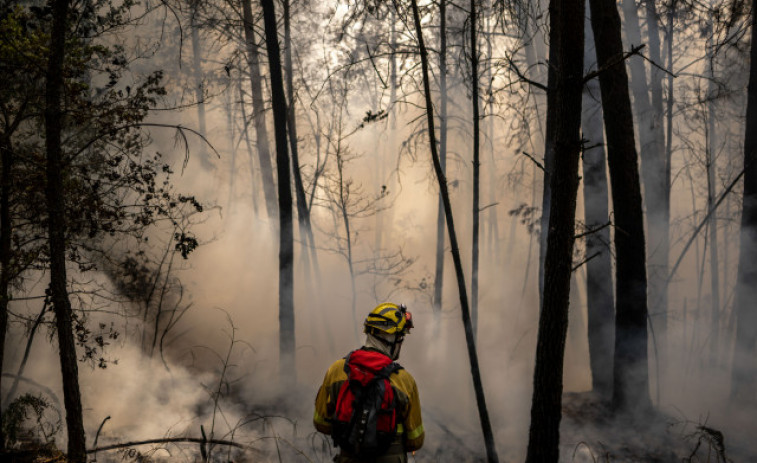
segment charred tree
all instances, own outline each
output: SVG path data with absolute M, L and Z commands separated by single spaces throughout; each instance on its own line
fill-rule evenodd
M 8 308 L 10 296 L 9 289 L 10 284 L 11 242 L 12 227 L 10 209 L 10 199 L 12 180 L 11 174 L 13 159 L 12 147 L 9 140 L 0 140 L 0 261 L 0 371 L 4 371 L 5 352 L 4 348 L 8 322 Z M 0 425 L 0 450 L 5 450 L 5 433 Z M 2 401 L 0 397 L 0 423 L 2 423 Z M 0 377 L 0 385 L 2 384 Z
M 757 163 L 755 159 L 757 155 L 757 0 L 752 0 L 750 67 L 747 104 L 744 150 L 744 176 L 743 205 L 741 223 L 741 237 L 737 278 L 736 313 L 737 319 L 735 349 L 732 372 L 731 400 L 735 402 L 757 404 L 757 373 L 755 365 L 755 359 L 757 343 L 757 287 L 755 283 L 757 279 Z
M 554 157 L 554 165 L 549 172 L 550 184 L 550 206 L 546 253 L 544 261 L 544 287 L 538 330 L 530 426 L 526 463 L 557 462 L 559 458 L 559 432 L 563 386 L 563 362 L 567 330 L 573 246 L 575 238 L 575 216 L 578 185 L 578 166 L 581 148 L 581 103 L 583 83 L 583 50 L 584 0 L 552 0 L 549 5 L 550 23 L 550 77 L 548 87 L 547 125 L 552 128 Z
M 275 133 L 278 189 L 279 221 L 279 277 L 280 375 L 283 385 L 292 386 L 296 383 L 295 358 L 295 330 L 293 284 L 293 245 L 292 202 L 289 159 L 287 147 L 287 105 L 284 91 L 275 10 L 273 0 L 260 0 L 263 10 L 267 51 L 271 83 L 271 91 Z
M 294 73 L 292 61 L 291 19 L 290 0 L 283 0 L 284 30 L 284 50 L 287 98 L 288 105 L 287 110 L 287 119 L 288 135 L 291 155 L 293 176 L 296 198 L 298 222 L 303 246 L 309 248 L 304 251 L 305 256 L 310 253 L 316 274 L 318 272 L 317 257 L 309 210 L 300 169 L 296 123 L 294 84 Z
M 86 452 L 76 350 L 72 324 L 73 318 L 67 287 L 66 262 L 66 224 L 64 198 L 63 168 L 61 137 L 63 116 L 61 106 L 63 83 L 63 65 L 68 12 L 69 8 L 68 0 L 53 0 L 52 11 L 53 18 L 45 92 L 45 108 L 44 112 L 46 144 L 46 195 L 48 218 L 48 235 L 50 258 L 50 291 L 56 322 L 68 438 L 68 460 L 74 463 L 84 463 L 86 459 Z
M 471 314 L 474 337 L 477 335 L 478 313 L 479 271 L 479 246 L 480 224 L 480 116 L 479 87 L 476 20 L 476 0 L 470 0 L 470 18 L 471 76 L 473 127 L 473 196 L 472 219 L 472 261 L 471 284 Z
M 468 302 L 467 292 L 453 219 L 445 175 L 442 170 L 436 142 L 433 108 L 431 97 L 428 58 L 427 51 L 423 39 L 420 16 L 416 0 L 411 0 L 413 18 L 420 54 L 429 138 L 429 142 L 434 170 L 438 181 L 445 212 L 445 216 L 450 243 L 457 280 L 465 335 L 476 399 L 489 463 L 494 463 L 498 461 L 491 425 L 488 414 L 475 345 Z
M 607 138 L 607 150 L 615 223 L 614 239 L 616 258 L 616 305 L 613 386 L 613 404 L 617 409 L 644 411 L 651 407 L 648 388 L 647 337 L 647 286 L 644 232 L 640 181 L 634 136 L 633 119 L 622 45 L 620 17 L 614 0 L 590 0 L 591 19 L 598 65 L 602 71 L 599 75 L 605 130 Z
M 585 220 L 587 231 L 585 254 L 586 258 L 588 334 L 589 353 L 592 376 L 592 388 L 602 399 L 609 399 L 612 394 L 612 388 L 614 320 L 614 306 L 609 227 L 605 226 L 609 219 L 605 145 L 599 84 L 596 79 L 592 79 L 584 87 L 582 115 L 582 132 L 584 140 L 583 157 L 583 188 Z M 589 17 L 585 23 L 585 70 L 596 62 L 596 53 L 594 47 L 594 38 Z
M 250 75 L 251 93 L 253 108 L 252 117 L 256 135 L 256 146 L 263 186 L 263 190 L 266 208 L 269 219 L 274 219 L 278 216 L 276 191 L 271 160 L 270 147 L 266 125 L 264 100 L 262 86 L 262 77 L 260 69 L 260 51 L 254 29 L 254 21 L 252 11 L 251 0 L 242 0 L 244 31 L 247 48 L 247 56 Z
M 439 72 L 440 94 L 440 127 L 439 154 L 442 173 L 446 175 L 447 135 L 447 49 L 446 0 L 440 0 L 440 25 Z M 437 213 L 436 258 L 434 284 L 433 309 L 437 322 L 441 315 L 442 303 L 442 291 L 444 275 L 444 252 L 445 244 L 444 221 L 444 205 L 440 194 Z
M 641 56 L 633 56 L 628 59 L 631 75 L 631 90 L 633 94 L 633 108 L 638 127 L 641 162 L 641 174 L 644 187 L 644 200 L 648 237 L 648 245 L 646 249 L 649 278 L 649 301 L 656 306 L 650 308 L 655 314 L 655 327 L 659 327 L 661 337 L 665 338 L 667 311 L 667 289 L 663 284 L 668 274 L 669 238 L 669 187 L 666 174 L 667 167 L 664 151 L 664 138 L 662 108 L 662 73 L 655 69 L 651 72 L 652 82 L 647 81 L 645 64 Z M 634 0 L 621 0 L 624 16 L 624 27 L 629 45 L 639 46 L 642 42 L 637 5 Z M 653 2 L 646 3 L 649 37 L 647 45 L 651 59 L 656 63 L 661 63 L 658 21 Z M 650 100 L 650 86 L 652 90 L 652 97 Z

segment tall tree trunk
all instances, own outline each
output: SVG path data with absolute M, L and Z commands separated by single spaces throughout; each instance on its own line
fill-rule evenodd
M 293 287 L 293 245 L 292 202 L 289 159 L 287 147 L 287 107 L 283 83 L 275 11 L 273 0 L 261 0 L 264 18 L 266 42 L 271 82 L 271 91 L 275 131 L 279 213 L 279 307 L 280 341 L 280 376 L 284 385 L 294 386 L 296 382 L 295 357 L 295 329 Z
M 84 463 L 86 459 L 85 437 L 78 377 L 78 367 L 72 323 L 72 311 L 67 289 L 66 262 L 66 239 L 61 136 L 63 115 L 61 108 L 61 101 L 63 86 L 63 62 L 65 50 L 64 46 L 67 26 L 68 0 L 54 0 L 52 4 L 53 20 L 46 85 L 44 118 L 46 138 L 46 196 L 48 212 L 48 224 L 50 260 L 50 280 L 51 298 L 55 314 L 63 388 L 68 438 L 68 460 L 74 463 Z
M 13 160 L 12 148 L 9 140 L 2 140 L 0 146 L 0 188 L 0 371 L 4 371 L 4 350 L 8 321 L 8 308 L 10 296 L 9 292 L 11 252 L 11 238 L 12 228 L 10 212 L 10 199 L 12 180 L 11 172 Z M 5 450 L 5 433 L 0 425 L 0 450 Z M 2 423 L 2 416 L 3 404 L 0 396 L 0 423 Z M 0 376 L 0 385 L 3 383 Z
M 620 17 L 614 0 L 590 0 L 592 26 L 599 68 L 605 69 L 599 76 L 603 107 L 603 115 L 607 140 L 607 150 L 616 230 L 614 234 L 616 261 L 616 321 L 613 384 L 613 404 L 620 410 L 645 410 L 651 407 L 648 388 L 647 343 L 647 284 L 645 260 L 645 247 L 641 192 L 637 156 L 634 139 L 633 120 L 625 63 L 622 59 L 623 54 Z
M 731 397 L 734 402 L 741 401 L 754 405 L 757 400 L 757 372 L 755 366 L 755 350 L 757 346 L 757 287 L 755 283 L 757 279 L 757 164 L 755 160 L 757 156 L 757 0 L 752 0 L 750 68 L 747 105 L 744 150 L 744 165 L 745 169 L 741 226 L 741 236 L 737 282 L 736 313 L 737 320 L 735 348 L 732 375 Z
M 252 146 L 249 136 L 248 124 L 248 120 L 245 108 L 244 94 L 242 88 L 242 82 L 239 78 L 238 84 L 239 104 L 243 122 L 242 131 L 247 149 L 249 158 L 251 200 L 255 217 L 258 217 L 258 212 L 257 195 L 255 185 L 255 177 L 254 158 Z
M 709 71 L 709 79 L 706 108 L 707 115 L 705 132 L 706 150 L 705 157 L 707 181 L 707 210 L 712 212 L 716 196 L 716 177 L 717 167 L 716 160 L 717 138 L 715 118 L 715 102 L 717 87 L 715 83 L 713 50 L 715 38 L 711 19 L 709 25 L 710 36 L 706 54 Z M 710 326 L 711 330 L 709 360 L 710 366 L 716 366 L 719 351 L 720 315 L 720 294 L 718 245 L 717 214 L 713 212 L 708 223 L 710 244 L 711 321 Z
M 263 190 L 268 218 L 272 220 L 278 217 L 276 189 L 274 178 L 265 117 L 265 103 L 262 88 L 262 78 L 260 70 L 260 54 L 259 47 L 254 30 L 254 22 L 252 13 L 251 0 L 242 0 L 245 38 L 247 47 L 248 60 L 253 108 L 252 116 L 256 134 L 256 143 L 263 186 Z
M 446 59 L 447 49 L 446 0 L 440 0 L 440 50 L 439 55 L 440 109 L 440 129 L 439 154 L 442 173 L 446 175 L 447 133 L 447 64 Z M 434 285 L 433 306 L 434 313 L 436 320 L 434 325 L 438 327 L 441 315 L 443 290 L 445 246 L 444 223 L 444 210 L 443 201 L 440 194 L 438 203 L 436 235 L 436 259 Z
M 646 207 L 646 217 L 648 237 L 647 253 L 649 278 L 649 303 L 654 305 L 651 309 L 656 315 L 655 326 L 660 332 L 664 331 L 667 317 L 666 307 L 661 304 L 667 300 L 665 286 L 668 270 L 669 188 L 666 184 L 666 169 L 664 151 L 664 134 L 662 122 L 662 104 L 661 93 L 650 102 L 650 87 L 647 82 L 645 64 L 641 56 L 634 56 L 629 59 L 631 74 L 631 88 L 634 96 L 633 107 L 638 127 L 641 158 L 641 170 L 644 187 L 644 203 Z M 637 7 L 635 0 L 622 0 L 625 32 L 629 44 L 637 46 L 642 43 Z M 650 56 L 656 63 L 660 63 L 659 39 L 656 14 L 653 2 L 647 2 L 648 18 L 652 17 L 648 45 Z M 656 95 L 662 79 L 662 74 L 656 71 L 651 74 L 654 80 L 652 84 Z M 662 338 L 667 337 L 661 332 Z
M 295 99 L 293 82 L 294 78 L 292 59 L 292 53 L 290 0 L 282 0 L 284 19 L 284 49 L 287 98 L 288 104 L 287 113 L 288 135 L 289 139 L 296 199 L 299 228 L 304 249 L 304 255 L 310 255 L 316 274 L 318 270 L 316 248 L 310 218 L 310 211 L 308 207 L 300 169 L 296 123 Z
M 443 202 L 448 233 L 458 285 L 462 316 L 474 388 L 486 449 L 488 463 L 494 463 L 498 461 L 491 425 L 488 414 L 478 361 L 468 302 L 467 292 L 455 229 L 445 175 L 442 170 L 439 156 L 437 150 L 432 102 L 431 97 L 428 58 L 423 38 L 417 0 L 411 0 L 413 19 L 420 52 L 429 139 L 429 143 L 435 173 L 438 181 Z
M 199 36 L 199 27 L 197 23 L 197 18 L 199 2 L 194 0 L 191 4 L 190 29 L 191 44 L 193 53 L 192 70 L 195 83 L 195 97 L 197 104 L 197 110 L 199 131 L 203 137 L 207 136 L 205 104 L 204 80 L 202 66 L 202 60 L 201 56 L 202 52 Z M 205 143 L 201 143 L 200 148 L 200 160 L 203 168 L 210 170 L 215 168 L 214 164 L 210 161 L 210 157 Z
M 476 25 L 476 0 L 470 0 L 470 21 L 471 33 L 470 37 L 471 55 L 471 79 L 473 126 L 473 194 L 472 217 L 472 261 L 471 284 L 471 314 L 474 339 L 477 335 L 478 316 L 479 268 L 479 245 L 480 223 L 480 115 L 477 36 Z
M 585 143 L 583 154 L 584 201 L 585 223 L 588 229 L 599 229 L 587 235 L 585 254 L 588 261 L 586 265 L 587 275 L 587 304 L 589 352 L 592 377 L 592 388 L 602 399 L 609 399 L 612 395 L 614 320 L 614 306 L 609 226 L 602 228 L 609 220 L 608 193 L 604 132 L 599 84 L 595 78 L 584 86 L 582 117 L 582 130 Z M 585 22 L 585 68 L 587 72 L 596 62 L 596 55 L 590 19 L 588 16 Z
M 583 83 L 584 0 L 552 0 L 549 5 L 550 25 L 550 78 L 548 84 L 547 126 L 551 129 L 554 163 L 550 171 L 550 200 L 549 225 L 547 231 L 547 245 L 544 263 L 544 287 L 537 340 L 530 427 L 526 463 L 557 462 L 559 458 L 559 432 L 563 386 L 563 363 L 567 330 L 573 246 L 575 238 L 575 217 L 578 183 L 578 166 L 581 147 L 581 103 Z

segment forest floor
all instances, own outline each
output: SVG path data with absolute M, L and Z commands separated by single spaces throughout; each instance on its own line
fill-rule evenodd
M 735 445 L 733 437 L 704 423 L 687 422 L 656 411 L 640 416 L 619 418 L 613 416 L 607 405 L 598 400 L 596 395 L 589 393 L 567 393 L 563 399 L 563 420 L 561 432 L 561 448 L 570 449 L 570 454 L 562 456 L 561 461 L 601 463 L 648 462 L 704 462 L 717 463 L 754 461 L 754 455 L 744 445 Z

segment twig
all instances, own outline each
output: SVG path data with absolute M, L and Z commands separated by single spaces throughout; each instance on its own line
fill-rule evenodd
M 548 87 L 541 83 L 530 79 L 523 74 L 517 66 L 508 56 L 507 61 L 510 67 L 517 75 L 520 80 L 529 84 L 530 85 L 540 89 L 544 91 L 548 91 Z
M 590 229 L 582 233 L 575 235 L 574 239 L 578 240 L 586 236 L 597 232 L 611 225 L 611 224 L 610 220 L 608 222 L 596 228 Z
M 571 268 L 571 272 L 577 271 L 576 270 L 580 267 L 601 254 L 602 253 L 598 251 L 589 257 L 580 262 Z
M 521 151 L 521 153 L 527 157 L 540 169 L 544 172 L 546 172 L 545 167 L 537 160 L 531 155 L 525 151 Z
M 583 82 L 586 83 L 594 78 L 598 76 L 602 73 L 619 64 L 623 62 L 633 55 L 638 55 L 643 56 L 639 52 L 647 45 L 643 44 L 635 47 L 632 46 L 631 50 L 623 54 L 620 58 L 610 62 L 595 71 L 593 71 L 584 76 Z
M 107 416 L 101 423 L 97 431 L 94 439 L 93 446 L 96 450 L 97 448 L 97 444 L 99 437 L 100 434 L 106 422 L 110 419 L 111 419 L 111 416 Z M 93 460 L 93 462 L 97 462 L 96 455 L 96 451 Z
M 152 444 L 169 443 L 210 443 L 216 445 L 227 445 L 242 449 L 247 447 L 234 441 L 214 439 L 207 440 L 202 438 L 182 437 L 178 437 L 176 438 L 166 438 L 152 439 L 141 441 L 135 441 L 110 445 L 106 446 L 93 448 L 86 451 L 89 454 L 101 451 L 106 451 L 136 446 Z

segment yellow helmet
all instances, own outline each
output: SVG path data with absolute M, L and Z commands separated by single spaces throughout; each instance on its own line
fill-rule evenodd
M 370 312 L 364 323 L 364 332 L 370 334 L 379 331 L 388 334 L 406 335 L 413 326 L 413 322 L 411 313 L 407 311 L 406 306 L 402 304 L 398 305 L 393 303 L 382 303 Z

